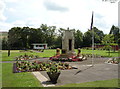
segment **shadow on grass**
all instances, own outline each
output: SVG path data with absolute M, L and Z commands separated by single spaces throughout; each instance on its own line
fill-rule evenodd
M 108 53 L 120 53 L 118 52 L 105 52 Z

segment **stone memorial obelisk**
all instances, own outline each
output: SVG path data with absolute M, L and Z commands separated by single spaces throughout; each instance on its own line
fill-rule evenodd
M 69 27 L 68 29 L 64 31 L 62 39 L 62 55 L 64 55 L 64 57 L 68 57 L 74 55 L 75 51 L 74 50 L 74 37 L 73 30 L 69 30 Z

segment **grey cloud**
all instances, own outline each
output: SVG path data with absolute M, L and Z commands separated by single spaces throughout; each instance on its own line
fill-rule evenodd
M 44 0 L 44 5 L 47 10 L 56 11 L 65 12 L 69 10 L 67 7 L 64 7 L 57 4 L 53 2 L 46 0 L 45 2 Z

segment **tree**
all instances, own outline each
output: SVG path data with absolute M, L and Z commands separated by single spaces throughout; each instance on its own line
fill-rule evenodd
M 118 43 L 118 39 L 120 38 L 120 29 L 117 27 L 113 25 L 110 30 L 109 34 L 113 34 L 114 38 L 114 42 L 117 43 Z
M 58 48 L 62 48 L 62 40 L 63 32 L 66 30 L 64 28 L 60 28 L 59 27 L 58 32 L 55 37 L 55 47 Z
M 112 47 L 111 46 L 114 42 L 114 36 L 112 34 L 108 34 L 107 36 L 106 34 L 102 41 L 103 45 L 105 45 L 105 49 L 109 51 L 109 57 L 110 55 L 110 51 Z
M 44 39 L 44 43 L 48 43 L 48 46 L 53 46 L 54 44 L 55 39 L 53 38 L 55 38 L 55 34 L 56 26 L 47 26 L 46 24 L 42 24 L 40 27 L 41 31 L 42 29 L 43 38 L 41 39 Z
M 30 28 L 28 27 L 24 27 L 21 29 L 20 36 L 22 40 L 23 46 L 26 50 L 27 49 L 29 48 L 28 42 L 29 38 L 30 34 L 29 36 L 30 32 Z
M 107 36 L 106 34 L 102 41 L 103 44 L 105 45 L 109 44 L 114 43 L 114 36 L 112 34 L 108 34 Z
M 55 44 L 55 33 L 56 27 L 54 26 L 50 26 L 49 25 L 48 30 L 46 41 L 47 42 L 49 46 L 55 46 L 54 42 Z
M 24 46 L 22 44 L 23 40 L 21 38 L 21 33 L 20 35 L 22 28 L 18 27 L 14 27 L 10 29 L 8 33 L 8 43 L 11 48 L 15 47 Z
M 55 37 L 55 33 L 56 27 L 54 26 L 48 26 L 45 24 L 43 24 L 39 27 L 41 28 L 34 29 L 36 28 L 22 27 L 23 28 L 19 27 L 14 27 L 10 29 L 8 34 L 9 38 L 9 43 L 12 49 L 15 48 L 20 49 L 23 48 L 21 49 L 25 48 L 24 49 L 32 48 L 30 47 L 32 43 L 47 43 L 49 47 L 50 46 L 54 45 Z
M 62 36 L 59 35 L 55 37 L 55 48 L 62 48 Z
M 5 50 L 3 49 L 8 49 L 8 40 L 5 36 L 3 39 L 2 37 L 2 49 Z
M 44 43 L 44 38 L 42 30 L 40 28 L 34 29 L 36 28 L 30 28 L 29 34 L 28 37 L 29 35 L 28 40 L 28 44 L 30 47 L 31 49 L 32 47 L 32 45 L 30 44 L 37 43 Z
M 99 36 L 99 42 L 97 43 L 103 43 L 101 42 L 104 36 L 104 35 L 103 31 L 102 31 L 95 27 L 93 27 L 94 32 Z
M 7 39 L 9 39 L 9 43 L 13 49 L 15 48 L 19 49 L 24 48 L 25 49 L 29 48 L 29 43 L 28 45 L 29 41 L 28 43 L 30 34 L 30 28 L 28 27 L 22 27 L 24 28 L 18 27 L 14 27 L 10 29 L 8 33 L 9 38 Z
M 83 35 L 81 31 L 79 30 L 75 31 L 75 35 L 74 33 L 75 39 L 75 48 L 79 48 L 82 47 L 83 43 Z
M 92 46 L 92 33 L 93 35 L 92 30 L 88 30 L 88 31 L 84 33 L 83 40 L 83 45 L 84 47 L 88 47 Z M 100 43 L 100 38 L 94 31 L 94 43 Z

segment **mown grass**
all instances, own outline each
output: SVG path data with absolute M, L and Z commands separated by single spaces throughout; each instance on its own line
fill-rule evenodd
M 15 60 L 15 57 L 26 54 L 29 55 L 38 55 L 40 57 L 50 57 L 56 54 L 55 53 L 56 50 L 52 50 L 54 49 L 50 50 L 46 50 L 43 52 L 38 53 L 38 52 L 22 51 L 21 52 L 18 50 L 11 50 L 11 54 L 8 58 L 8 54 L 7 50 L 3 50 L 2 53 L 2 61 L 11 61 Z
M 13 69 L 13 64 L 11 63 L 2 63 L 2 87 L 42 87 L 42 86 L 39 81 L 34 77 L 36 76 L 34 76 L 29 72 L 15 73 L 13 73 L 12 67 Z
M 61 86 L 58 87 L 118 87 L 118 79 L 110 79 L 112 80 L 107 80 L 97 81 L 89 82 L 76 84 L 68 84 Z
M 109 51 L 103 50 L 96 50 L 92 51 L 92 50 L 81 49 L 81 53 L 84 54 L 92 54 L 92 53 L 103 56 L 108 57 L 118 57 L 118 51 L 112 52 L 114 51 L 110 51 L 110 56 L 108 52 Z
M 18 56 L 26 54 L 29 55 L 33 54 L 34 55 L 38 55 L 40 57 L 50 57 L 55 55 L 56 51 L 55 49 L 49 49 L 47 50 L 43 51 L 45 52 L 41 52 L 37 53 L 39 52 L 33 52 L 27 51 L 23 52 L 25 51 L 20 52 L 19 50 L 11 50 L 11 54 L 8 58 L 7 50 L 5 50 L 3 51 L 2 49 L 2 61 L 11 61 L 15 60 L 15 57 Z M 94 50 L 94 54 L 95 54 L 108 57 L 114 57 L 118 57 L 118 51 L 114 52 L 111 51 L 110 56 L 109 56 L 108 51 L 102 50 Z M 81 49 L 81 53 L 84 54 L 92 54 L 92 50 Z M 77 49 L 75 50 L 76 52 L 77 54 Z

